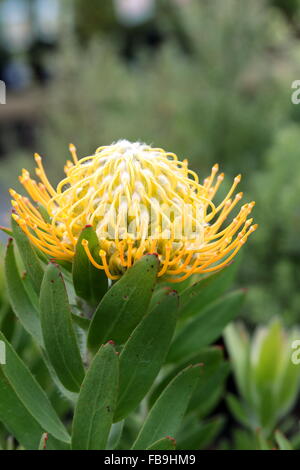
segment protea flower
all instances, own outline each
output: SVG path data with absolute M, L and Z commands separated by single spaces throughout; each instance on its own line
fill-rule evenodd
M 98 148 L 94 155 L 78 159 L 75 147 L 70 145 L 73 162 L 67 161 L 65 168 L 66 178 L 59 183 L 56 189 L 50 184 L 44 170 L 41 157 L 35 154 L 37 166 L 36 173 L 41 182 L 37 182 L 23 169 L 20 180 L 33 202 L 11 190 L 14 218 L 34 245 L 52 258 L 72 261 L 81 231 L 88 225 L 93 227 L 99 240 L 99 257 L 97 262 L 90 249 L 87 239 L 82 241 L 86 254 L 94 266 L 104 271 L 109 279 L 117 279 L 138 259 L 147 253 L 157 253 L 161 266 L 157 276 L 165 276 L 168 281 L 179 282 L 194 273 L 205 273 L 221 269 L 231 261 L 256 227 L 248 217 L 255 203 L 244 204 L 235 218 L 224 228 L 225 220 L 242 197 L 242 192 L 232 196 L 241 178 L 237 176 L 224 200 L 217 207 L 212 201 L 225 175 L 218 174 L 218 165 L 214 166 L 209 177 L 201 184 L 196 174 L 188 168 L 187 160 L 179 161 L 175 154 L 140 143 L 133 143 L 123 140 L 111 145 Z

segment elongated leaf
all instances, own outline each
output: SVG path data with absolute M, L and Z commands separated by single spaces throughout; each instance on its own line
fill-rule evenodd
M 36 292 L 39 294 L 41 284 L 43 277 L 44 272 L 40 262 L 27 236 L 26 235 L 14 219 L 12 218 L 11 220 L 13 235 L 27 273 Z
M 149 305 L 149 311 L 150 311 L 155 307 L 164 299 L 167 294 L 172 292 L 174 289 L 174 285 L 172 288 L 167 286 L 158 286 L 158 284 L 154 291 Z M 176 287 L 176 291 L 178 294 L 177 285 Z
M 108 280 L 103 270 L 96 269 L 89 260 L 81 243 L 83 239 L 87 240 L 89 244 L 89 249 L 98 263 L 102 264 L 99 255 L 99 245 L 97 235 L 91 226 L 87 226 L 82 231 L 77 243 L 75 256 L 73 262 L 73 268 L 72 270 L 74 287 L 78 296 L 84 299 L 93 306 L 96 306 L 108 289 Z
M 178 429 L 186 411 L 189 401 L 198 382 L 200 375 L 200 367 L 197 365 L 186 368 L 175 377 L 162 393 L 150 411 L 138 436 L 132 448 L 135 450 L 145 449 L 157 441 L 168 435 L 176 435 Z
M 72 318 L 75 324 L 81 328 L 82 330 L 87 331 L 88 331 L 90 325 L 90 321 L 89 319 L 78 315 L 72 312 Z
M 199 419 L 203 419 L 207 417 L 216 407 L 224 395 L 224 387 L 223 387 L 218 384 L 217 388 L 214 389 L 209 396 L 206 396 L 204 400 L 200 403 L 198 401 L 197 407 L 194 414 L 196 414 Z
M 168 358 L 170 362 L 176 361 L 198 351 L 201 348 L 211 343 L 218 338 L 227 324 L 235 318 L 239 311 L 244 299 L 245 295 L 243 291 L 236 291 L 221 298 L 217 301 L 207 306 L 198 316 L 194 317 L 180 330 L 172 344 Z
M 291 444 L 281 431 L 277 430 L 275 434 L 275 438 L 280 450 L 293 450 L 293 448 Z
M 36 205 L 45 222 L 47 223 L 51 223 L 51 217 L 49 216 L 48 212 L 44 206 L 39 202 L 37 202 Z
M 21 401 L 3 373 L 2 369 L 0 369 L 0 420 L 8 430 L 18 441 L 25 449 L 32 450 L 37 450 L 40 443 L 41 436 L 44 431 Z M 47 444 L 47 449 L 66 449 L 68 445 L 49 436 Z
M 251 402 L 251 395 L 249 383 L 250 357 L 250 344 L 249 337 L 245 328 L 241 325 L 232 323 L 225 328 L 224 335 L 225 342 L 230 356 L 236 381 L 239 388 L 240 393 Z
M 12 230 L 6 227 L 2 226 L 0 226 L 0 231 L 1 231 L 10 237 L 12 237 Z
M 184 429 L 184 432 L 181 433 L 181 437 L 176 441 L 178 442 L 177 447 L 178 450 L 198 450 L 206 448 L 210 443 L 214 440 L 221 430 L 223 426 L 225 421 L 223 416 L 218 416 L 211 419 L 206 422 L 199 422 L 198 423 L 196 419 L 193 427 L 190 422 L 188 425 L 190 429 Z
M 116 404 L 118 389 L 118 358 L 114 349 L 109 343 L 101 347 L 95 357 L 86 375 L 81 388 L 74 416 L 72 438 L 72 448 L 78 450 L 98 450 L 105 449 L 109 433 L 111 427 Z
M 205 365 L 203 369 L 203 374 L 200 379 L 200 382 L 198 386 L 192 396 L 189 403 L 187 413 L 199 413 L 199 408 L 201 412 L 202 417 L 204 413 L 204 405 L 210 402 L 210 397 L 218 390 L 223 391 L 224 382 L 228 375 L 230 368 L 229 363 L 223 361 L 218 367 L 211 371 L 205 372 Z
M 9 304 L 6 304 L 2 306 L 0 316 L 0 329 L 8 340 L 11 341 L 12 338 L 16 329 L 17 324 L 16 317 L 14 313 Z
M 122 436 L 124 425 L 124 420 L 112 424 L 109 435 L 106 447 L 106 450 L 112 450 L 117 449 L 118 446 Z
M 52 380 L 60 394 L 70 403 L 73 405 L 75 405 L 77 401 L 78 395 L 78 393 L 74 392 L 72 392 L 64 387 L 64 386 L 59 379 L 48 356 L 46 351 L 44 349 L 42 352 L 42 358 L 44 363 L 46 367 L 47 368 Z
M 96 311 L 92 320 L 88 335 L 88 344 L 91 349 L 95 350 L 102 344 L 108 340 L 112 340 L 119 344 L 123 344 L 128 338 L 133 329 L 135 328 L 147 311 L 155 284 L 159 263 L 157 256 L 153 255 L 145 255 L 132 266 L 121 278 L 118 282 L 110 288 L 101 301 Z
M 166 437 L 161 439 L 157 441 L 147 448 L 146 450 L 176 450 L 176 440 L 173 438 L 169 436 Z
M 262 330 L 257 330 L 252 341 L 251 360 L 251 374 L 249 380 L 253 388 L 254 392 L 251 397 L 256 412 L 259 417 L 259 421 L 262 428 L 271 430 L 276 422 L 276 415 L 278 412 L 278 403 L 276 399 L 276 393 L 278 389 L 277 378 L 280 365 L 282 359 L 286 354 L 286 347 L 283 342 L 283 336 L 282 327 L 280 321 L 275 319 L 269 327 Z M 292 382 L 289 386 L 293 386 Z
M 129 412 L 135 409 L 150 388 L 163 363 L 173 336 L 175 328 L 177 316 L 178 296 L 174 290 L 170 292 L 166 291 L 163 298 L 154 308 L 149 314 L 145 316 L 129 338 L 120 356 L 120 391 L 117 408 L 114 420 L 119 421 L 129 414 Z
M 14 312 L 19 319 L 25 330 L 27 330 L 40 345 L 43 343 L 39 318 L 39 314 L 30 299 L 25 289 L 23 280 L 21 278 L 17 267 L 13 245 L 13 240 L 9 238 L 5 258 L 5 273 L 9 299 Z
M 243 405 L 236 396 L 230 393 L 226 395 L 226 402 L 229 409 L 231 413 L 237 421 L 247 428 L 252 425 L 251 420 L 251 419 L 244 407 Z
M 47 396 L 29 370 L 0 331 L 0 339 L 5 343 L 6 359 L 6 364 L 1 366 L 0 367 L 7 380 L 14 389 L 20 400 L 44 430 L 50 433 L 58 439 L 66 442 L 70 442 L 70 437 L 58 417 Z
M 222 361 L 223 357 L 223 353 L 221 349 L 216 347 L 212 347 L 208 348 L 205 348 L 198 353 L 181 362 L 170 370 L 168 374 L 162 379 L 154 389 L 151 394 L 149 401 L 151 407 L 163 390 L 180 371 L 184 369 L 190 365 L 202 364 L 203 365 L 200 376 L 201 377 L 200 382 L 203 380 L 206 382 L 213 372 L 215 372 Z
M 63 279 L 58 267 L 52 263 L 47 266 L 41 287 L 40 304 L 42 331 L 47 354 L 57 375 L 64 386 L 69 390 L 73 392 L 78 391 L 84 376 L 84 370 L 75 334 L 73 328 L 71 316 L 71 312 Z
M 197 315 L 202 310 L 210 303 L 214 301 L 220 297 L 232 283 L 235 275 L 238 263 L 233 263 L 217 273 L 216 273 L 206 277 L 184 290 L 180 295 L 180 304 L 179 315 L 182 319 Z
M 259 428 L 258 428 L 255 433 L 256 441 L 256 445 L 258 450 L 271 450 L 271 444 L 269 443 L 264 435 L 263 431 Z

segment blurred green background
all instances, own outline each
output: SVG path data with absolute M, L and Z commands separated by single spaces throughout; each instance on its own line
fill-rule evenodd
M 9 186 L 18 187 L 17 177 L 22 167 L 33 168 L 32 152 L 37 151 L 45 157 L 45 165 L 54 182 L 62 178 L 64 161 L 68 158 L 68 144 L 73 141 L 82 156 L 90 154 L 99 146 L 108 144 L 121 138 L 144 141 L 177 153 L 180 159 L 188 158 L 191 166 L 203 180 L 215 162 L 219 163 L 229 182 L 238 172 L 243 174 L 242 189 L 248 202 L 253 199 L 257 202 L 254 216 L 260 227 L 244 249 L 238 282 L 250 290 L 243 314 L 249 325 L 267 321 L 278 314 L 288 326 L 298 322 L 300 305 L 300 245 L 299 241 L 300 225 L 300 106 L 291 103 L 292 82 L 300 78 L 300 0 L 294 0 L 72 0 L 0 0 L 0 78 L 7 84 L 7 105 L 0 105 L 0 151 L 1 223 L 8 223 L 9 201 L 7 190 Z

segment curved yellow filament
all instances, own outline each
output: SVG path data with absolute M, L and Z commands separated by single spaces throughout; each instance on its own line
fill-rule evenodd
M 181 282 L 194 273 L 204 273 L 221 269 L 232 260 L 250 235 L 257 228 L 248 217 L 254 206 L 254 202 L 243 205 L 233 220 L 227 221 L 232 212 L 242 198 L 242 192 L 232 196 L 242 176 L 237 176 L 222 202 L 216 206 L 213 200 L 224 178 L 224 173 L 219 174 L 218 164 L 214 165 L 209 176 L 201 185 L 197 174 L 189 168 L 187 160 L 179 161 L 177 156 L 160 148 L 152 148 L 144 144 L 119 141 L 112 145 L 99 147 L 94 154 L 79 159 L 74 144 L 69 145 L 72 161 L 68 160 L 65 165 L 65 178 L 54 188 L 48 180 L 40 156 L 35 153 L 36 173 L 40 181 L 36 182 L 24 168 L 19 179 L 33 202 L 11 189 L 13 216 L 33 244 L 46 254 L 54 258 L 72 261 L 82 229 L 87 225 L 91 225 L 98 236 L 101 248 L 99 254 L 102 264 L 95 259 L 90 251 L 87 239 L 81 242 L 89 261 L 98 269 L 103 270 L 109 279 L 116 280 L 139 259 L 146 253 L 157 253 L 160 261 L 159 277 L 165 277 L 171 282 Z M 39 210 L 35 203 L 42 205 L 43 210 Z M 44 209 L 48 215 L 44 219 Z M 186 225 L 189 232 L 185 233 Z

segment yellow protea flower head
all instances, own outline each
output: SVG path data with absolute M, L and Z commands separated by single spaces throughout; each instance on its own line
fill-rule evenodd
M 224 227 L 227 217 L 242 197 L 242 192 L 232 196 L 240 180 L 240 175 L 235 178 L 231 188 L 222 202 L 216 206 L 212 201 L 225 175 L 218 174 L 218 165 L 214 166 L 209 177 L 201 184 L 196 174 L 188 168 L 187 160 L 179 161 L 175 154 L 140 143 L 130 143 L 124 139 L 111 145 L 98 148 L 94 154 L 78 160 L 75 146 L 69 145 L 73 161 L 67 161 L 65 168 L 66 177 L 54 189 L 47 179 L 40 155 L 34 154 L 37 165 L 36 173 L 40 181 L 36 182 L 25 169 L 19 179 L 33 202 L 11 190 L 14 218 L 35 246 L 54 259 L 72 261 L 80 234 L 86 226 L 93 226 L 99 240 L 99 255 L 98 263 L 90 251 L 87 239 L 82 244 L 91 263 L 98 268 L 104 270 L 110 279 L 117 279 L 138 259 L 146 253 L 157 253 L 161 266 L 158 277 L 166 276 L 169 281 L 178 282 L 195 273 L 204 273 L 220 269 L 230 262 L 256 227 L 248 217 L 255 203 L 244 204 L 234 219 Z

